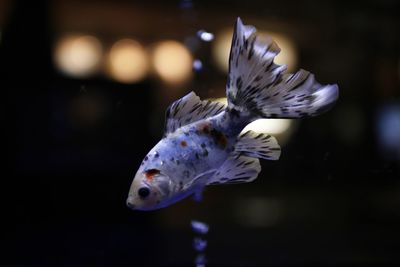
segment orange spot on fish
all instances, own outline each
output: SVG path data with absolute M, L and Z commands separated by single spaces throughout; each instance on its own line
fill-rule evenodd
M 226 148 L 228 141 L 227 137 L 222 133 L 220 133 L 214 137 L 219 145 L 224 148 Z
M 206 134 L 209 134 L 211 130 L 211 128 L 209 124 L 205 123 L 203 125 L 202 123 L 199 127 L 199 129 L 202 133 Z
M 226 148 L 228 141 L 227 137 L 221 132 L 218 131 L 214 129 L 210 132 L 211 137 L 213 138 L 215 143 L 219 145 L 223 148 Z
M 228 143 L 228 139 L 225 135 L 225 134 L 217 130 L 212 128 L 210 124 L 206 123 L 199 125 L 199 132 L 203 134 L 210 135 L 216 144 L 217 144 L 223 148 L 227 148 L 226 147 Z
M 187 142 L 185 141 L 181 141 L 180 145 L 183 147 L 186 147 L 187 146 Z
M 155 175 L 160 173 L 160 170 L 156 169 L 151 169 L 144 172 L 146 178 L 151 181 L 151 179 L 152 181 Z

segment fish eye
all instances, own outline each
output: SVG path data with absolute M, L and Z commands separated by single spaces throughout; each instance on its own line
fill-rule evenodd
M 147 197 L 148 195 L 149 197 L 150 191 L 151 190 L 147 187 L 142 187 L 138 190 L 138 194 L 141 199 L 142 197 L 142 199 Z

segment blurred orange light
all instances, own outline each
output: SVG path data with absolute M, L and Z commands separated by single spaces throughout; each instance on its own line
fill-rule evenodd
M 154 49 L 152 60 L 154 68 L 157 73 L 162 79 L 168 83 L 179 83 L 183 82 L 187 80 L 191 77 L 192 71 L 192 64 L 193 60 L 191 55 L 187 48 L 179 42 L 173 41 L 166 41 L 158 43 Z
M 83 36 L 71 35 L 63 38 L 58 42 L 55 49 L 54 60 L 57 67 L 65 74 L 74 77 L 87 77 L 96 72 L 99 68 L 102 55 L 102 47 L 100 41 L 96 38 L 92 36 Z
M 261 32 L 261 36 L 265 36 L 268 35 L 277 43 L 281 50 L 281 51 L 275 58 L 274 62 L 278 64 L 286 64 L 288 67 L 288 71 L 292 71 L 296 70 L 297 64 L 297 50 L 293 41 L 285 35 L 276 33 L 268 32 Z
M 233 30 L 231 29 L 225 29 L 220 32 L 216 35 L 215 42 L 213 42 L 212 52 L 214 60 L 216 65 L 220 70 L 224 72 L 228 72 L 228 68 L 229 64 L 228 65 L 229 56 L 231 45 Z
M 120 82 L 126 83 L 130 83 L 137 82 L 143 79 L 147 75 L 149 67 L 147 54 L 144 48 L 137 42 L 133 40 L 129 39 L 122 39 L 113 45 L 110 52 L 108 56 L 108 71 L 111 77 Z
M 297 51 L 295 46 L 293 42 L 287 37 L 281 34 L 274 33 L 263 31 L 257 31 L 261 37 L 270 36 L 278 45 L 281 49 L 281 51 L 275 58 L 274 62 L 278 64 L 284 64 L 288 65 L 288 70 L 292 71 L 296 69 L 297 61 Z M 212 51 L 215 63 L 220 70 L 224 72 L 228 72 L 228 63 L 233 31 L 232 29 L 225 29 L 218 33 L 216 36 L 215 42 L 213 44 Z

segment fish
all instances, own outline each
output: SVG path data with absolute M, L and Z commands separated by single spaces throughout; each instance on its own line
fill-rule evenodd
M 226 87 L 227 105 L 209 100 L 201 100 L 193 91 L 174 102 L 167 108 L 163 138 L 156 144 L 144 158 L 132 181 L 126 203 L 130 209 L 148 211 L 164 208 L 190 196 L 200 199 L 203 191 L 207 185 L 246 183 L 256 180 L 261 170 L 259 159 L 279 160 L 281 149 L 276 139 L 268 134 L 249 131 L 242 133 L 243 128 L 253 121 L 262 118 L 301 118 L 317 116 L 329 110 L 335 103 L 339 95 L 339 89 L 337 84 L 322 85 L 317 82 L 313 74 L 308 71 L 301 69 L 294 73 L 286 73 L 287 65 L 274 63 L 274 59 L 281 50 L 271 37 L 258 34 L 254 26 L 244 25 L 240 18 L 236 18 L 229 59 L 229 69 Z

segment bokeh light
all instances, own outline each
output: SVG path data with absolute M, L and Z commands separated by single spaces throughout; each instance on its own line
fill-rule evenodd
M 257 132 L 269 133 L 270 134 L 275 135 L 279 135 L 284 133 L 288 131 L 290 128 L 292 124 L 292 120 L 290 119 L 260 119 L 251 123 L 244 128 L 243 132 L 250 130 Z
M 111 77 L 120 82 L 125 83 L 132 83 L 137 82 L 145 78 L 148 72 L 149 68 L 148 55 L 147 57 L 146 51 L 138 42 L 130 39 L 123 39 L 116 42 L 112 47 L 108 56 L 107 67 L 107 71 Z
M 198 72 L 202 70 L 203 66 L 203 64 L 201 60 L 197 59 L 193 61 L 193 70 L 197 71 Z
M 78 77 L 80 78 L 89 76 L 97 72 L 99 69 L 102 57 L 102 47 L 100 41 L 96 38 L 92 36 L 72 35 L 61 38 L 56 45 L 54 55 L 54 61 L 59 70 L 65 74 L 72 77 Z
M 261 36 L 265 35 L 264 36 L 268 35 L 277 43 L 281 50 L 281 51 L 275 58 L 274 62 L 278 64 L 286 64 L 288 67 L 288 71 L 295 71 L 297 66 L 297 50 L 295 45 L 293 41 L 288 37 L 282 34 L 270 32 L 266 32 L 262 31 Z
M 216 34 L 215 42 L 213 42 L 212 51 L 213 58 L 217 67 L 222 71 L 224 72 L 228 72 L 228 68 L 229 64 L 228 63 L 231 44 L 233 31 L 232 29 L 226 29 Z
M 376 123 L 378 141 L 380 150 L 386 158 L 391 158 L 396 160 L 400 160 L 400 105 L 396 104 L 390 104 L 383 107 L 378 111 Z
M 173 84 L 181 83 L 188 80 L 191 76 L 192 72 L 192 64 L 193 60 L 191 55 L 187 48 L 182 44 L 178 42 L 174 41 L 164 41 L 159 43 L 155 46 L 153 51 L 152 60 L 154 68 L 157 73 L 165 82 Z
M 197 36 L 203 41 L 208 42 L 212 42 L 210 41 L 214 40 L 214 34 L 206 31 L 204 30 L 200 30 L 197 32 Z
M 263 31 L 258 31 L 261 36 L 265 36 L 269 35 L 278 45 L 281 49 L 281 51 L 275 58 L 275 63 L 280 64 L 286 64 L 288 67 L 288 71 L 292 71 L 296 69 L 297 63 L 297 51 L 295 45 L 291 39 L 282 34 L 275 33 Z M 224 72 L 228 72 L 229 60 L 229 56 L 231 45 L 233 30 L 229 28 L 223 30 L 216 35 L 215 42 L 213 43 L 212 52 L 215 63 L 220 70 Z

